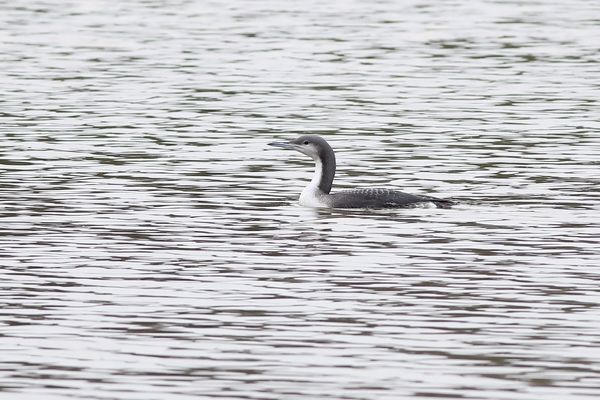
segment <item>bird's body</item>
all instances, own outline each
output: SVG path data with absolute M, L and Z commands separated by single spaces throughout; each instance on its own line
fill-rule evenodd
M 299 201 L 301 205 L 309 207 L 332 208 L 411 208 L 431 206 L 441 208 L 449 208 L 454 204 L 451 200 L 439 199 L 434 197 L 408 194 L 397 190 L 385 188 L 364 188 L 344 190 L 334 193 L 330 193 L 336 167 L 335 154 L 329 144 L 321 137 L 317 135 L 305 135 L 288 142 L 274 142 L 270 145 L 299 151 L 311 157 L 315 162 L 315 174 L 308 186 L 302 191 Z
M 448 200 L 444 200 L 433 197 L 413 195 L 396 190 L 385 188 L 366 188 L 364 189 L 353 189 L 341 191 L 330 195 L 332 199 L 331 203 L 331 207 L 338 208 L 412 208 L 433 206 L 439 208 L 449 208 L 453 202 Z

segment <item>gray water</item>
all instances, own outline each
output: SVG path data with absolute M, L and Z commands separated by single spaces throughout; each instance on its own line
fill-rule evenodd
M 440 399 L 597 399 L 600 395 L 600 172 L 600 4 L 594 0 L 554 1 L 303 1 L 208 2 L 178 1 L 70 2 L 18 0 L 0 4 L 0 392 L 1 399 Z M 382 186 L 458 200 L 454 209 L 321 210 L 299 207 L 297 197 L 312 174 L 312 163 L 301 156 L 266 146 L 271 140 L 292 138 L 304 132 L 323 134 L 337 151 L 338 173 L 333 188 Z

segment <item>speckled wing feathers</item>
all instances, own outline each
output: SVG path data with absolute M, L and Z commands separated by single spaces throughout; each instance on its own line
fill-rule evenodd
M 330 195 L 332 206 L 336 208 L 412 208 L 417 207 L 426 203 L 432 203 L 439 208 L 449 208 L 454 203 L 451 201 L 428 196 L 414 195 L 390 189 L 382 188 L 366 188 L 364 189 L 354 189 L 341 191 Z

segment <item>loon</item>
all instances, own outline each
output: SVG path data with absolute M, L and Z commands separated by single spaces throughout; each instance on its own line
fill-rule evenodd
M 331 194 L 331 190 L 336 168 L 336 161 L 334 151 L 324 138 L 317 135 L 304 135 L 290 141 L 280 141 L 269 143 L 268 145 L 298 151 L 312 158 L 316 165 L 314 177 L 302 192 L 299 199 L 301 205 L 309 207 L 332 208 L 411 208 L 433 206 L 440 208 L 450 208 L 454 203 L 454 201 L 427 196 L 407 194 L 396 190 L 385 188 L 364 188 L 344 190 Z

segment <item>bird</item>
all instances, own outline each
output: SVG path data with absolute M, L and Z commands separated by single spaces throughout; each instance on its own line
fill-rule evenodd
M 367 209 L 390 208 L 425 208 L 429 207 L 450 208 L 455 204 L 455 201 L 423 195 L 415 195 L 388 188 L 360 188 L 343 190 L 333 193 L 331 191 L 336 169 L 336 160 L 334 151 L 327 141 L 319 135 L 310 134 L 301 136 L 295 139 L 287 141 L 277 141 L 268 143 L 268 145 L 288 150 L 295 150 L 312 158 L 315 163 L 315 172 L 311 181 L 303 190 L 299 198 L 300 205 L 308 207 L 321 208 L 352 208 Z

